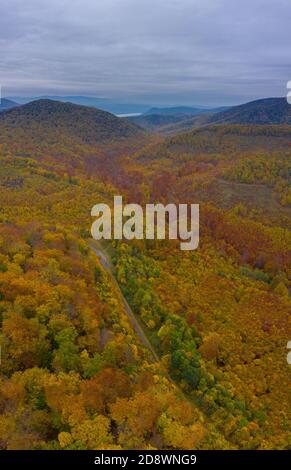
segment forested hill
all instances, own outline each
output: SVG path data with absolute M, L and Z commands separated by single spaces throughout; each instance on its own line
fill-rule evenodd
M 290 229 L 290 126 L 220 125 L 205 127 L 167 139 L 151 136 L 107 113 L 68 104 L 40 101 L 4 113 L 0 118 L 0 341 L 2 356 L 0 375 L 0 449 L 109 449 L 113 450 L 144 449 L 284 449 L 290 448 L 290 369 L 286 359 L 286 345 L 290 338 Z M 90 211 L 94 204 L 102 202 L 110 204 L 117 193 L 130 203 L 200 203 L 200 242 L 197 251 L 182 252 L 173 240 L 116 240 L 105 247 L 111 258 L 114 274 L 123 294 L 161 360 L 155 363 L 131 327 L 116 285 L 86 243 L 92 222 Z
M 0 100 L 0 112 L 5 111 L 9 109 L 11 109 L 19 105 L 13 101 L 3 98 L 1 99 Z
M 208 123 L 239 124 L 291 124 L 291 107 L 285 98 L 269 98 L 254 101 L 238 106 L 236 106 L 225 111 L 215 114 L 208 119 Z
M 71 139 L 82 144 L 92 144 L 142 136 L 144 133 L 138 126 L 121 119 L 107 112 L 84 106 L 44 99 L 31 102 L 22 106 L 1 113 L 0 118 L 0 133 L 11 132 L 15 129 L 24 131 L 39 141 L 43 138 L 46 140 L 52 136 L 60 142 L 67 138 Z
M 215 124 L 225 125 L 229 124 L 252 125 L 291 125 L 291 107 L 285 98 L 268 98 L 266 99 L 261 99 L 237 106 L 232 107 L 226 110 L 217 113 L 213 113 L 203 116 L 194 117 L 184 121 L 180 124 L 179 128 L 173 126 L 173 129 L 165 129 L 166 132 L 170 133 L 174 133 L 174 131 L 184 131 L 193 127 L 198 127 Z
M 156 111 L 139 116 L 127 119 L 131 122 L 148 130 L 157 132 L 164 135 L 171 135 L 187 131 L 192 128 L 203 127 L 216 124 L 221 125 L 237 124 L 240 125 L 291 125 L 291 107 L 285 98 L 268 98 L 250 102 L 237 106 L 226 108 L 207 110 L 202 110 L 198 113 L 190 113 L 174 112 L 175 108 L 170 108 L 168 113 Z
M 259 210 L 262 218 L 268 213 L 273 222 L 290 226 L 291 205 L 290 174 L 290 167 L 291 155 L 290 146 L 291 126 L 246 125 L 215 125 L 193 129 L 189 132 L 171 136 L 156 144 L 145 147 L 134 156 L 135 170 L 147 176 L 153 197 L 159 200 L 169 200 L 170 196 L 175 197 L 179 200 L 192 200 L 203 205 L 210 202 L 219 207 L 229 209 L 234 207 L 238 204 L 243 204 L 250 210 Z M 288 217 L 284 223 L 282 218 Z

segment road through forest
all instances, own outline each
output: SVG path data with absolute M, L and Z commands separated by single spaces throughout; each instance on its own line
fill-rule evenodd
M 137 319 L 135 315 L 124 296 L 116 279 L 114 275 L 107 255 L 100 245 L 90 240 L 88 244 L 97 256 L 103 268 L 107 271 L 111 278 L 120 296 L 124 306 L 125 311 L 129 319 L 132 326 L 139 337 L 143 345 L 151 352 L 154 362 L 159 362 L 159 358 L 147 337 Z

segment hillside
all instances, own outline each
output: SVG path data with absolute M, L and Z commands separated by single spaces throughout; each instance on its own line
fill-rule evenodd
M 162 108 L 152 108 L 145 113 L 139 116 L 134 116 L 127 118 L 129 121 L 134 123 L 147 130 L 159 133 L 165 135 L 187 130 L 195 126 L 202 125 L 211 116 L 227 109 L 226 107 L 216 108 L 211 109 L 195 108 L 184 106 L 176 106 L 178 107 Z
M 97 172 L 104 177 L 112 178 L 115 173 L 119 173 L 119 165 L 116 159 L 125 155 L 129 155 L 150 141 L 151 137 L 143 130 L 134 124 L 130 123 L 107 112 L 88 107 L 48 100 L 38 100 L 0 114 L 0 143 L 16 156 L 41 160 L 50 169 L 55 168 L 58 173 L 68 172 L 74 174 Z
M 56 141 L 55 148 L 44 145 L 39 153 L 39 142 L 35 137 L 28 154 L 21 146 L 20 129 L 10 127 L 11 139 L 0 146 L 0 327 L 0 342 L 2 357 L 0 376 L 1 431 L 0 448 L 5 449 L 126 449 L 141 449 L 150 447 L 164 449 L 197 448 L 204 444 L 214 446 L 217 439 L 226 447 L 227 442 L 208 417 L 173 384 L 162 361 L 153 363 L 151 355 L 130 324 L 124 303 L 115 284 L 87 243 L 91 224 L 90 209 L 98 202 L 112 203 L 113 194 L 121 194 L 120 188 L 107 183 L 103 173 L 104 161 L 84 176 L 83 168 L 87 161 L 90 145 L 75 147 L 76 154 L 67 154 L 62 140 Z M 112 147 L 110 141 L 103 156 L 109 161 L 108 174 L 119 168 L 116 160 L 112 161 Z M 79 158 L 80 168 L 73 177 L 72 170 L 73 157 Z M 52 151 L 60 158 L 48 166 L 48 159 Z M 35 135 L 34 122 L 25 131 Z M 92 158 L 96 159 L 96 144 L 91 147 Z M 129 178 L 125 173 L 122 178 L 125 183 Z M 171 428 L 180 431 L 172 434 Z
M 266 126 L 217 125 L 198 128 L 186 133 L 171 136 L 156 144 L 145 147 L 135 154 L 134 165 L 147 175 L 154 195 L 157 199 L 166 198 L 175 188 L 175 197 L 179 199 L 190 199 L 200 203 L 212 203 L 218 207 L 229 209 L 239 204 L 245 205 L 248 210 L 257 210 L 255 217 L 260 213 L 262 218 L 267 215 L 276 221 L 284 219 L 286 224 L 290 224 L 291 209 L 290 174 L 291 151 L 290 147 L 291 137 L 291 126 Z
M 14 101 L 3 98 L 0 101 L 0 112 L 5 111 L 9 109 L 15 108 L 15 107 L 19 105 L 15 102 Z
M 42 100 L 40 99 L 52 100 L 60 102 L 68 102 L 74 104 L 90 107 L 92 107 L 109 112 L 115 114 L 119 114 L 142 113 L 148 110 L 149 106 L 145 104 L 126 102 L 120 102 L 107 98 L 101 98 L 92 96 L 60 95 L 46 95 L 42 96 L 20 97 L 18 96 L 10 98 L 20 104 L 27 104 L 28 102 Z
M 173 242 L 140 242 L 118 244 L 114 252 L 117 277 L 128 302 L 149 330 L 151 342 L 155 344 L 175 381 L 191 396 L 196 398 L 207 415 L 211 417 L 228 442 L 241 449 L 287 448 L 290 441 L 290 421 L 288 415 L 290 400 L 286 387 L 290 380 L 290 370 L 284 353 L 290 333 L 290 291 L 291 267 L 290 236 L 291 206 L 290 178 L 291 172 L 290 126 L 244 125 L 217 125 L 196 129 L 190 132 L 167 138 L 162 142 L 141 149 L 128 164 L 132 175 L 130 200 L 137 200 L 136 188 L 140 188 L 139 200 L 164 203 L 200 203 L 200 240 L 198 250 L 183 254 Z
M 31 135 L 35 135 L 40 140 L 43 135 L 47 137 L 49 133 L 60 133 L 80 143 L 90 144 L 94 144 L 111 140 L 124 139 L 136 136 L 140 136 L 143 132 L 136 125 L 129 123 L 107 112 L 88 107 L 67 103 L 59 102 L 51 100 L 37 100 L 1 114 L 0 119 L 0 130 L 17 128 L 24 130 Z
M 199 114 L 195 116 L 183 115 L 179 115 L 178 114 L 179 118 L 176 123 L 170 122 L 165 120 L 163 126 L 162 124 L 159 128 L 155 128 L 155 131 L 159 132 L 159 134 L 166 136 L 174 135 L 180 133 L 184 133 L 196 127 L 201 127 L 208 124 L 208 119 L 215 113 L 209 112 L 207 113 Z M 142 127 L 143 127 L 142 123 L 135 122 Z
M 238 106 L 236 106 L 212 116 L 208 119 L 208 123 L 227 124 L 249 124 L 264 125 L 287 124 L 291 124 L 291 107 L 285 98 L 269 98 L 254 101 Z
M 177 106 L 173 107 L 169 107 L 163 108 L 157 107 L 151 108 L 143 114 L 148 115 L 158 114 L 161 115 L 175 115 L 179 114 L 186 115 L 195 115 L 204 113 L 209 111 L 206 109 L 197 107 L 181 106 Z
M 287 102 L 285 98 L 268 98 L 254 101 L 241 105 L 214 112 L 216 110 L 210 110 L 206 113 L 195 116 L 188 116 L 176 123 L 169 123 L 159 128 L 159 132 L 164 135 L 172 135 L 185 132 L 193 128 L 207 126 L 216 124 L 223 125 L 231 124 L 252 125 L 280 125 L 291 124 L 291 107 Z
M 151 131 L 159 132 L 164 126 L 175 125 L 179 123 L 190 117 L 183 114 L 178 113 L 178 114 L 158 114 L 152 113 L 154 114 L 145 114 L 138 116 L 133 116 L 125 118 L 130 122 L 134 123 L 144 129 Z
M 191 118 L 182 122 L 179 126 L 169 127 L 163 131 L 168 134 L 187 130 L 193 127 L 198 127 L 207 125 L 218 124 L 264 125 L 280 125 L 291 124 L 291 107 L 287 102 L 285 98 L 270 98 L 253 101 L 242 105 L 232 107 L 226 110 L 217 113 Z
M 5 112 L 0 121 L 0 233 L 1 389 L 0 448 L 7 449 L 169 449 L 287 449 L 290 441 L 289 396 L 290 369 L 286 361 L 286 346 L 290 333 L 290 230 L 290 126 L 218 125 L 199 128 L 170 138 L 152 137 L 124 121 L 130 137 L 117 138 L 119 130 L 110 127 L 121 122 L 109 114 L 98 126 L 87 109 L 44 102 Z M 175 240 L 124 240 L 102 245 L 112 266 L 112 277 L 87 246 L 92 220 L 89 212 L 94 204 L 104 202 L 111 205 L 115 194 L 122 194 L 129 202 L 200 203 L 200 244 L 195 252 L 181 252 Z M 116 282 L 160 361 L 154 362 L 131 325 Z

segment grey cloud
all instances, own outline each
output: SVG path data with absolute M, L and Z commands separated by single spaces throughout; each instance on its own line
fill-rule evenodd
M 0 78 L 5 94 L 70 94 L 74 93 L 159 103 L 220 104 L 236 103 L 259 97 L 284 95 L 287 81 L 291 79 L 290 42 L 290 18 L 291 6 L 289 0 L 169 0 L 25 0 L 0 0 Z

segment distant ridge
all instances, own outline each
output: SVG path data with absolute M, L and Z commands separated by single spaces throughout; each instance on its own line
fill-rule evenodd
M 210 117 L 207 121 L 207 123 L 226 124 L 255 124 L 262 125 L 269 124 L 267 125 L 280 124 L 291 124 L 291 105 L 287 102 L 286 98 L 267 98 L 254 101 L 241 105 L 233 107 L 225 111 L 216 114 Z
M 122 103 L 116 102 L 111 99 L 95 97 L 85 96 L 73 96 L 69 95 L 59 96 L 55 95 L 49 96 L 32 97 L 28 98 L 20 97 L 11 98 L 21 104 L 26 104 L 33 101 L 37 101 L 45 99 L 50 100 L 61 102 L 66 102 L 83 106 L 92 107 L 112 113 L 117 115 L 120 114 L 143 113 L 149 109 L 150 105 L 135 103 Z
M 11 100 L 4 98 L 3 97 L 0 101 L 0 112 L 3 111 L 17 107 L 18 105 L 17 103 Z
M 212 124 L 255 124 L 262 125 L 287 124 L 291 124 L 291 105 L 287 102 L 286 98 L 266 98 L 253 101 L 240 105 L 227 108 L 223 108 L 203 109 L 187 107 L 165 108 L 153 108 L 145 113 L 145 115 L 161 114 L 174 115 L 185 114 L 185 122 L 187 119 L 187 127 L 190 127 L 192 120 L 193 126 L 203 123 L 203 125 Z M 135 123 L 139 120 L 135 118 Z M 203 120 L 201 115 L 204 115 Z M 190 117 L 191 113 L 193 117 Z
M 152 131 L 159 131 L 159 129 L 169 125 L 175 125 L 179 123 L 184 121 L 185 119 L 189 119 L 190 115 L 178 114 L 143 114 L 139 116 L 132 116 L 125 118 L 130 122 L 134 123 L 139 126 L 147 130 Z
M 173 128 L 178 125 L 194 118 L 202 119 L 206 119 L 205 116 L 227 110 L 227 107 L 223 107 L 210 109 L 204 108 L 181 106 L 175 106 L 177 107 L 157 108 L 152 108 L 145 113 L 139 116 L 133 116 L 128 118 L 129 121 L 134 123 L 147 130 L 157 132 L 163 133 L 163 128 L 166 126 L 174 126 Z
M 147 111 L 146 111 L 145 115 L 175 115 L 179 114 L 188 115 L 195 115 L 204 113 L 210 111 L 207 109 L 197 107 L 181 106 L 176 106 L 174 107 L 169 107 L 161 108 L 157 107 L 151 108 Z
M 38 140 L 52 138 L 57 141 L 71 140 L 75 142 L 91 144 L 129 138 L 141 135 L 145 133 L 137 126 L 119 118 L 107 112 L 88 107 L 67 103 L 50 100 L 42 99 L 5 111 L 0 114 L 0 129 L 11 129 L 16 128 L 21 130 Z
M 210 112 L 193 116 L 188 116 L 184 119 L 177 120 L 177 123 L 170 122 L 159 128 L 159 132 L 165 135 L 170 135 L 183 132 L 187 132 L 193 128 L 197 128 L 212 125 L 226 125 L 230 124 L 247 125 L 291 125 L 291 105 L 288 104 L 286 98 L 267 98 L 248 102 L 248 103 L 232 107 L 220 112 Z M 142 126 L 141 117 L 138 119 L 130 120 Z

